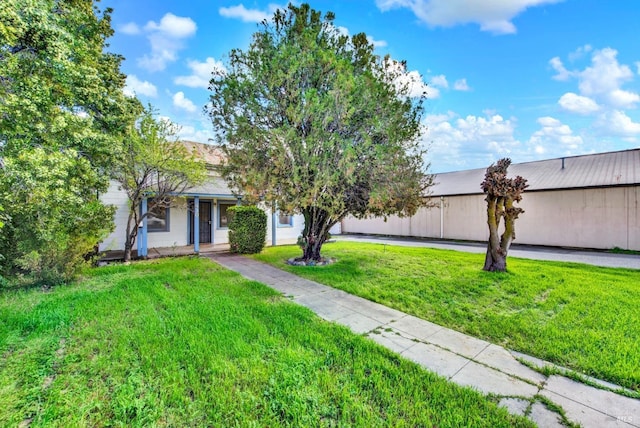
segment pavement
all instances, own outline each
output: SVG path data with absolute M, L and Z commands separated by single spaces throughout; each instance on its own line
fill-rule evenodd
M 640 269 L 640 255 L 636 254 L 616 253 L 605 251 L 564 248 L 513 244 L 509 250 L 508 256 L 528 259 L 582 263 L 605 267 Z M 487 243 L 450 241 L 403 237 L 351 234 L 345 235 L 338 235 L 334 238 L 339 241 L 353 241 L 405 246 L 447 249 L 476 253 L 486 253 Z
M 542 368 L 552 364 L 461 333 L 310 280 L 305 279 L 249 258 L 228 253 L 211 253 L 206 255 L 214 261 L 251 279 L 268 285 L 293 301 L 312 310 L 323 319 L 349 327 L 354 333 L 367 335 L 371 339 L 406 358 L 460 385 L 472 387 L 481 392 L 499 397 L 499 403 L 514 414 L 525 415 L 541 427 L 562 427 L 565 422 L 561 415 L 542 402 L 547 400 L 562 408 L 568 421 L 586 427 L 640 427 L 640 400 L 612 392 L 623 388 L 603 381 L 589 379 L 602 387 L 598 388 L 558 375 L 546 376 L 519 361 L 526 361 L 532 366 Z

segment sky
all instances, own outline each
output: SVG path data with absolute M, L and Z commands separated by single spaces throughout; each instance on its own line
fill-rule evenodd
M 426 85 L 427 98 L 422 119 L 426 129 L 421 138 L 431 174 L 486 167 L 502 157 L 510 157 L 514 163 L 568 156 L 640 148 L 640 46 L 638 36 L 640 1 L 634 0 L 319 0 L 308 2 L 315 10 L 335 12 L 335 26 L 351 35 L 364 32 L 376 47 L 376 54 L 407 62 L 408 70 L 418 86 Z M 215 132 L 203 109 L 209 99 L 208 82 L 214 69 L 224 69 L 232 48 L 247 49 L 260 22 L 288 3 L 246 0 L 103 0 L 98 7 L 111 7 L 114 36 L 109 39 L 109 51 L 125 56 L 121 69 L 127 76 L 126 92 L 155 107 L 161 117 L 167 117 L 181 126 L 180 137 L 207 144 Z

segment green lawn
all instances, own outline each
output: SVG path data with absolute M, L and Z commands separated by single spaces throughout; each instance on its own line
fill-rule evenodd
M 526 419 L 514 417 L 474 391 L 451 384 L 342 327 L 321 320 L 308 310 L 296 305 L 265 286 L 242 278 L 205 259 L 181 258 L 94 269 L 83 282 L 45 292 L 37 288 L 0 291 L 0 426 L 71 426 L 506 426 L 533 426 Z
M 550 262 L 508 258 L 508 273 L 490 273 L 481 271 L 485 255 L 443 250 L 359 243 L 338 242 L 324 245 L 323 255 L 338 258 L 338 263 L 323 267 L 297 267 L 286 265 L 283 260 L 300 255 L 300 250 L 294 246 L 268 248 L 256 258 L 299 275 L 392 307 L 419 317 L 561 365 L 635 390 L 640 392 L 640 270 L 603 268 L 571 263 Z

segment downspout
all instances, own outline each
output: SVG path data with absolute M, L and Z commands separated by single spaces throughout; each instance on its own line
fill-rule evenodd
M 444 196 L 441 196 L 440 199 L 440 239 L 444 239 Z

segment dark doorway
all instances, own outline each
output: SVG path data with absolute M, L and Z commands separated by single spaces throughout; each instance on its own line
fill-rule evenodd
M 199 243 L 211 243 L 212 215 L 212 205 L 211 201 L 199 201 Z M 193 209 L 193 200 L 190 203 L 189 217 L 190 221 L 190 229 L 189 244 L 194 244 L 194 219 L 195 217 Z

